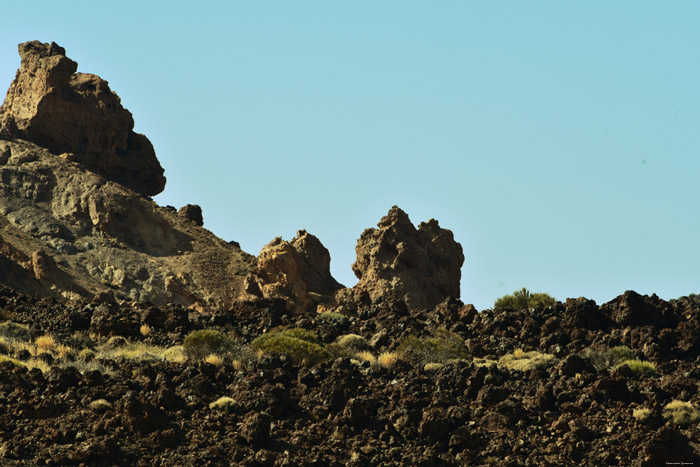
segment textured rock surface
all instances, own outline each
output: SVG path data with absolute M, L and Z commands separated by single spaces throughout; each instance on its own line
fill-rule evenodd
M 133 131 L 134 123 L 131 113 L 122 107 L 120 99 L 108 86 L 108 82 L 93 74 L 76 73 L 77 63 L 66 57 L 64 49 L 54 43 L 49 44 L 33 41 L 18 45 L 22 63 L 0 110 L 0 123 L 12 131 L 13 136 L 34 142 L 56 154 L 74 153 L 74 159 L 93 171 L 147 196 L 157 195 L 165 187 L 165 178 L 150 141 L 144 136 Z
M 378 229 L 371 228 L 364 231 L 358 241 L 356 248 L 357 259 L 352 268 L 359 281 L 353 289 L 354 295 L 359 302 L 363 294 L 367 294 L 373 302 L 381 298 L 390 298 L 403 300 L 410 309 L 433 307 L 447 298 L 460 296 L 461 267 L 464 261 L 461 245 L 455 241 L 452 232 L 441 228 L 436 220 L 432 219 L 425 223 L 421 223 L 416 230 L 405 212 L 394 205 L 378 224 Z
M 0 154 L 8 155 L 0 165 L 0 265 L 2 269 L 1 283 L 38 296 L 88 297 L 111 290 L 117 298 L 164 304 L 170 302 L 199 307 L 229 307 L 240 293 L 244 276 L 249 270 L 252 257 L 168 209 L 159 207 L 152 201 L 85 168 L 70 157 L 59 157 L 29 142 L 0 140 Z
M 343 287 L 330 274 L 330 254 L 317 238 L 303 230 L 297 232 L 297 236 L 288 242 L 279 237 L 275 238 L 260 251 L 254 272 L 246 278 L 245 294 L 257 297 L 270 298 L 282 298 L 286 300 L 288 309 L 304 312 L 314 310 L 319 303 L 331 301 L 334 293 Z

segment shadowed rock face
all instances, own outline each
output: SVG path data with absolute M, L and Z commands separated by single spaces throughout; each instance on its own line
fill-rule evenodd
M 288 309 L 299 311 L 312 311 L 321 302 L 332 301 L 333 294 L 343 287 L 330 274 L 330 254 L 317 238 L 303 230 L 297 232 L 297 236 L 288 242 L 278 236 L 262 249 L 257 259 L 257 264 L 254 272 L 246 278 L 245 293 L 256 297 L 273 298 L 282 298 L 286 300 Z
M 395 205 L 378 224 L 378 229 L 366 229 L 358 240 L 356 248 L 357 259 L 352 268 L 359 281 L 353 289 L 354 296 L 359 297 L 367 293 L 373 302 L 386 297 L 398 298 L 404 301 L 409 309 L 430 308 L 440 303 L 448 297 L 460 297 L 460 287 L 461 269 L 464 259 L 461 245 L 455 241 L 452 232 L 441 228 L 436 220 L 432 219 L 425 223 L 421 223 L 416 230 L 405 212 Z
M 144 136 L 133 131 L 134 123 L 131 113 L 122 107 L 120 99 L 108 86 L 108 82 L 93 74 L 76 73 L 77 63 L 65 56 L 65 50 L 54 43 L 49 44 L 33 41 L 18 45 L 22 63 L 0 110 L 0 122 L 16 137 L 36 143 L 56 154 L 75 153 L 75 160 L 93 171 L 146 196 L 153 196 L 163 191 L 166 181 L 150 141 Z

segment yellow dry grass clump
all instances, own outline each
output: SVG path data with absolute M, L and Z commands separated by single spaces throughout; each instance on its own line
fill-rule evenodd
M 542 367 L 546 367 L 552 365 L 556 360 L 554 355 L 542 353 L 535 351 L 526 352 L 521 349 L 516 349 L 513 353 L 505 355 L 499 359 L 498 364 L 499 366 L 513 370 L 520 371 L 528 371 L 535 368 Z
M 208 354 L 204 359 L 205 362 L 215 366 L 222 366 L 224 363 L 224 358 L 216 354 Z
M 224 408 L 234 403 L 235 402 L 233 398 L 226 396 L 222 396 L 224 397 L 221 397 L 215 401 L 209 404 L 209 408 L 213 410 L 214 409 Z
M 395 352 L 384 352 L 377 357 L 377 364 L 385 368 L 392 368 L 399 359 L 399 354 Z
M 356 359 L 361 362 L 368 362 L 371 364 L 375 364 L 377 359 L 376 358 L 371 352 L 367 351 L 362 351 L 355 354 L 355 359 Z
M 52 336 L 48 335 L 44 335 L 39 337 L 35 340 L 35 344 L 37 348 L 45 351 L 49 351 L 53 349 L 56 345 L 56 341 Z
M 146 324 L 144 324 L 140 326 L 140 332 L 143 337 L 148 336 L 151 332 L 152 330 L 150 326 Z
M 643 421 L 647 419 L 651 414 L 651 410 L 647 408 L 639 408 L 634 410 L 633 409 L 633 414 L 632 414 L 635 419 L 639 421 Z
M 98 399 L 93 401 L 89 404 L 89 408 L 94 411 L 97 412 L 102 412 L 112 408 L 112 404 L 105 399 Z

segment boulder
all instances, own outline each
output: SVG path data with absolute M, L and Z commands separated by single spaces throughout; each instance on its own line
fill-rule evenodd
M 202 208 L 198 205 L 188 204 L 178 209 L 178 214 L 179 216 L 192 221 L 195 225 L 199 226 L 203 226 L 204 222 L 203 221 Z
M 460 289 L 461 267 L 464 261 L 464 257 L 461 245 L 455 241 L 451 231 L 441 228 L 436 220 L 432 219 L 419 225 L 416 229 L 405 212 L 395 206 L 379 221 L 377 229 L 373 228 L 366 229 L 358 240 L 356 247 L 357 261 L 351 266 L 359 281 L 353 289 L 353 295 L 357 298 L 368 295 L 372 302 L 388 297 L 403 299 L 409 309 L 431 308 L 442 302 L 448 297 L 459 297 Z
M 333 302 L 333 294 L 343 287 L 330 274 L 330 254 L 317 237 L 302 230 L 290 242 L 277 237 L 262 249 L 258 256 L 255 270 L 245 279 L 245 293 L 250 296 L 265 298 L 284 298 L 287 304 L 287 308 L 291 311 L 306 312 L 315 310 L 319 303 Z
M 19 44 L 21 65 L 0 109 L 0 123 L 13 137 L 30 141 L 49 150 L 55 154 L 71 153 L 74 160 L 82 164 L 90 170 L 146 196 L 152 196 L 161 192 L 165 185 L 164 171 L 157 159 L 150 141 L 144 136 L 133 131 L 134 123 L 131 113 L 121 105 L 120 98 L 110 90 L 108 82 L 93 74 L 76 73 L 77 63 L 65 56 L 65 50 L 53 42 L 49 44 L 36 41 Z

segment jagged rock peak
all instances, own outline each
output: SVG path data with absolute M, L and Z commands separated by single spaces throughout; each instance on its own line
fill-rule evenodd
M 121 100 L 109 87 L 108 82 L 93 74 L 76 73 L 77 63 L 65 56 L 65 49 L 53 42 L 49 44 L 36 41 L 19 44 L 21 65 L 0 109 L 0 122 L 14 137 L 30 141 L 48 149 L 55 154 L 73 153 L 76 161 L 82 164 L 92 171 L 146 196 L 153 196 L 163 191 L 166 181 L 152 145 L 146 137 L 133 131 L 134 123 L 131 113 L 121 105 Z
M 343 287 L 330 274 L 330 254 L 317 237 L 301 229 L 291 241 L 285 241 L 281 237 L 277 237 L 264 247 L 258 256 L 255 271 L 246 278 L 245 287 L 246 294 L 256 297 L 285 299 L 288 309 L 299 312 L 313 311 L 319 303 L 332 301 L 334 293 Z
M 461 245 L 455 241 L 451 231 L 440 227 L 438 221 L 433 219 L 420 224 L 416 229 L 405 212 L 394 205 L 378 224 L 378 229 L 370 228 L 363 232 L 356 245 L 357 261 L 351 266 L 359 281 L 353 289 L 353 293 L 357 297 L 367 294 L 373 302 L 384 297 L 395 297 L 404 300 L 409 309 L 432 308 L 449 297 L 460 297 L 461 267 L 465 261 Z

